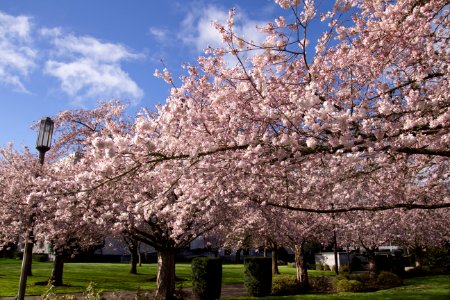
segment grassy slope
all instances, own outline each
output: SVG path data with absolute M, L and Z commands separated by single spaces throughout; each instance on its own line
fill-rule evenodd
M 277 299 L 292 300 L 330 300 L 334 299 L 345 300 L 363 300 L 367 299 L 374 300 L 392 300 L 396 299 L 409 300 L 445 300 L 450 299 L 450 275 L 442 275 L 440 276 L 432 276 L 409 279 L 405 280 L 405 285 L 401 287 L 385 290 L 375 292 L 359 293 L 322 294 L 313 294 L 279 297 L 281 296 L 258 298 L 250 297 L 228 298 L 228 300 L 233 299 L 245 300 L 254 299 L 262 299 L 273 300 Z
M 97 288 L 107 291 L 149 289 L 155 289 L 155 282 L 149 279 L 156 277 L 156 264 L 144 265 L 138 269 L 139 275 L 128 274 L 129 266 L 125 264 L 70 263 L 65 265 L 64 274 L 64 283 L 68 285 L 57 289 L 58 293 L 82 292 L 90 282 L 96 282 Z M 400 299 L 404 300 L 413 299 L 447 299 L 450 294 L 450 276 L 434 276 L 407 280 L 405 286 L 399 288 L 371 293 L 328 295 L 307 295 L 283 297 L 269 297 L 264 299 Z M 17 260 L 0 259 L 0 296 L 13 296 L 17 294 L 21 262 Z M 33 262 L 33 276 L 28 278 L 27 287 L 27 295 L 41 295 L 47 287 L 35 284 L 39 282 L 46 283 L 51 271 L 51 263 L 43 263 Z M 243 282 L 243 265 L 223 265 L 223 284 L 238 284 Z M 191 271 L 190 264 L 177 264 L 176 271 L 177 277 L 185 279 L 182 283 L 183 288 L 191 286 Z M 310 276 L 332 276 L 333 272 L 309 271 Z M 284 274 L 294 274 L 296 269 L 284 266 L 279 269 Z M 254 299 L 242 297 L 238 299 Z
M 56 293 L 63 293 L 82 292 L 92 282 L 96 283 L 97 288 L 108 291 L 147 289 L 155 289 L 156 268 L 155 264 L 144 265 L 138 268 L 138 275 L 129 274 L 129 265 L 125 264 L 81 263 L 65 263 L 63 282 L 67 285 L 56 289 Z M 20 260 L 0 259 L 0 296 L 13 296 L 17 294 L 21 264 Z M 33 276 L 27 278 L 27 295 L 40 295 L 44 292 L 46 288 L 45 284 L 48 280 L 52 267 L 51 263 L 42 263 L 33 261 Z M 223 284 L 243 284 L 243 265 L 224 265 L 223 272 Z M 177 264 L 176 269 L 176 276 L 186 280 L 179 283 L 184 287 L 191 287 L 191 269 L 190 264 Z M 295 268 L 281 267 L 281 271 L 286 274 L 295 274 Z M 334 274 L 330 272 L 311 271 L 311 276 L 317 276 Z
M 156 270 L 154 265 L 147 265 L 139 269 L 139 275 L 134 275 L 128 274 L 128 266 L 121 264 L 65 264 L 63 281 L 67 286 L 57 288 L 57 292 L 65 293 L 83 291 L 90 282 L 95 282 L 100 289 L 107 290 L 134 290 L 140 288 L 148 289 L 156 285 L 148 280 L 156 275 Z M 14 296 L 17 292 L 20 273 L 20 261 L 6 260 L 1 259 L 0 262 L 0 296 Z M 33 262 L 33 276 L 27 278 L 27 295 L 41 295 L 46 288 L 45 284 L 48 280 L 52 267 L 51 263 L 45 263 Z M 43 285 L 38 285 L 35 283 L 42 283 Z

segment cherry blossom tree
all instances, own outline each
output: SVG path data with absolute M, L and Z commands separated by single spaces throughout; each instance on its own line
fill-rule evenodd
M 79 188 L 73 182 L 73 174 L 79 174 L 82 166 L 78 166 L 73 162 L 79 159 L 77 153 L 53 164 L 50 176 L 43 178 L 43 186 L 47 186 L 46 194 L 53 194 L 53 196 L 43 199 L 39 212 L 38 239 L 50 242 L 54 256 L 54 262 L 50 280 L 54 286 L 63 286 L 63 276 L 64 262 L 66 257 L 76 255 L 78 251 L 86 250 L 95 245 L 101 244 L 105 237 L 111 232 L 106 224 L 95 222 L 95 220 L 85 218 L 85 210 L 79 200 L 79 196 L 75 195 L 71 195 L 61 194 L 60 183 L 65 182 L 65 188 Z
M 85 211 L 78 200 L 79 195 L 66 192 L 76 190 L 80 188 L 74 179 L 74 175 L 85 172 L 85 166 L 78 163 L 83 154 L 83 150 L 86 146 L 85 142 L 113 120 L 116 121 L 117 117 L 122 115 L 123 107 L 117 102 L 100 103 L 94 110 L 84 110 L 66 111 L 59 114 L 55 119 L 57 126 L 56 132 L 57 139 L 48 156 L 51 167 L 46 177 L 42 176 L 40 180 L 40 190 L 48 196 L 41 200 L 39 222 L 40 239 L 50 242 L 55 256 L 53 267 L 50 279 L 55 286 L 61 286 L 63 282 L 63 271 L 65 257 L 73 255 L 78 251 L 86 249 L 101 242 L 110 231 L 103 223 L 99 223 L 94 220 L 85 218 Z
M 228 47 L 209 50 L 212 55 L 199 58 L 199 66 L 187 66 L 189 75 L 183 78 L 183 84 L 178 88 L 173 88 L 167 103 L 159 110 L 158 125 L 160 136 L 164 138 L 164 146 L 155 151 L 169 159 L 210 156 L 222 159 L 225 152 L 234 167 L 250 164 L 272 170 L 275 162 L 282 160 L 287 164 L 298 165 L 299 160 L 304 162 L 303 182 L 310 182 L 316 191 L 326 191 L 333 182 L 374 170 L 413 154 L 416 162 L 422 162 L 418 169 L 427 170 L 430 156 L 446 164 L 448 155 L 448 71 L 448 53 L 444 50 L 448 44 L 448 8 L 445 1 L 424 2 L 418 1 L 400 1 L 389 3 L 382 1 L 337 1 L 333 10 L 320 16 L 322 20 L 329 23 L 330 29 L 317 41 L 315 55 L 308 53 L 307 31 L 317 12 L 314 1 L 278 1 L 281 6 L 291 11 L 290 21 L 283 16 L 261 29 L 269 35 L 263 45 L 255 45 L 233 33 L 233 10 L 227 25 L 216 25 Z M 345 201 L 345 207 L 336 205 L 336 213 L 347 209 L 436 208 L 450 206 L 442 196 L 437 195 L 432 203 L 385 202 L 374 205 L 352 206 L 355 202 Z M 317 212 L 332 212 L 325 197 L 317 197 L 321 201 L 310 203 L 309 208 Z M 234 55 L 238 64 L 233 68 L 224 64 L 224 55 Z M 170 83 L 174 82 L 166 70 L 157 74 Z M 255 50 L 255 54 L 244 62 L 242 54 Z M 308 208 L 299 202 L 294 208 Z M 422 51 L 425 44 L 429 46 L 427 51 Z M 426 102 L 430 109 L 422 109 Z
M 80 145 L 84 153 L 76 165 L 65 171 L 73 176 L 62 177 L 55 183 L 56 191 L 49 191 L 49 197 L 64 197 L 77 206 L 65 205 L 63 209 L 68 209 L 63 215 L 72 215 L 74 208 L 83 215 L 83 220 L 99 226 L 108 226 L 113 234 L 125 234 L 135 241 L 139 241 L 154 247 L 158 253 L 157 298 L 172 298 L 175 286 L 175 250 L 188 246 L 193 239 L 217 226 L 218 222 L 226 220 L 227 216 L 221 216 L 221 205 L 214 205 L 215 192 L 213 188 L 215 181 L 207 182 L 204 177 L 209 167 L 207 161 L 189 160 L 169 160 L 161 157 L 152 162 L 140 153 L 152 150 L 157 139 L 157 133 L 147 136 L 140 136 L 134 133 L 141 126 L 148 126 L 147 122 L 151 122 L 151 115 L 144 112 L 138 119 L 146 118 L 145 122 L 128 123 L 121 114 L 119 104 L 104 105 L 97 110 L 110 111 L 113 117 L 102 120 L 98 130 L 94 130 L 92 125 L 98 118 L 94 112 L 64 112 L 55 120 L 62 120 L 58 128 L 62 128 L 61 139 L 68 137 L 64 143 L 67 147 L 67 141 L 75 141 L 74 136 L 82 136 Z M 70 124 L 76 124 L 75 128 L 70 128 Z M 88 134 L 83 133 L 86 127 Z M 193 172 L 193 176 L 186 172 Z
M 105 230 L 99 230 L 95 223 L 83 222 L 83 211 L 78 208 L 76 196 L 64 193 L 68 190 L 72 191 L 80 187 L 73 182 L 73 175 L 81 172 L 82 166 L 74 166 L 74 162 L 77 158 L 75 154 L 70 152 L 81 149 L 86 136 L 91 135 L 96 132 L 96 126 L 100 127 L 108 118 L 112 118 L 122 107 L 116 103 L 103 103 L 97 109 L 90 111 L 79 111 L 65 112 L 60 114 L 57 122 L 63 124 L 63 121 L 70 118 L 76 122 L 70 124 L 64 123 L 67 127 L 59 126 L 59 138 L 56 144 L 47 156 L 47 163 L 41 166 L 37 157 L 26 148 L 21 152 L 14 149 L 13 145 L 0 149 L 1 157 L 0 162 L 1 182 L 0 196 L 1 206 L 0 219 L 2 230 L 0 234 L 0 240 L 4 243 L 18 240 L 20 236 L 24 241 L 29 234 L 33 240 L 51 242 L 55 255 L 55 261 L 51 279 L 55 285 L 62 285 L 62 279 L 64 256 L 72 253 L 74 249 L 78 249 L 90 246 L 93 242 L 97 242 Z M 61 189 L 61 182 L 65 183 L 64 189 Z M 55 195 L 51 197 L 45 196 L 49 194 Z M 28 273 L 31 275 L 31 266 Z
M 166 103 L 153 113 L 144 110 L 133 120 L 123 116 L 123 107 L 116 103 L 104 104 L 95 110 L 61 113 L 59 127 L 62 131 L 55 157 L 81 146 L 83 153 L 75 179 L 69 184 L 68 176 L 55 182 L 54 189 L 46 194 L 47 198 L 66 196 L 76 202 L 76 209 L 83 209 L 83 218 L 99 225 L 108 224 L 115 232 L 128 232 L 136 239 L 154 246 L 158 253 L 158 298 L 172 298 L 174 287 L 174 251 L 199 235 L 232 219 L 227 210 L 252 203 L 262 209 L 282 210 L 287 222 L 281 224 L 296 235 L 286 235 L 295 249 L 299 283 L 307 285 L 307 275 L 302 257 L 302 247 L 308 237 L 320 235 L 336 216 L 336 221 L 351 226 L 358 217 L 363 221 L 374 213 L 381 221 L 391 214 L 402 215 L 406 210 L 447 211 L 450 204 L 448 197 L 449 117 L 449 6 L 447 1 L 400 0 L 389 2 L 382 0 L 337 0 L 330 12 L 316 8 L 316 1 L 275 0 L 284 9 L 278 18 L 260 29 L 267 37 L 259 46 L 234 32 L 234 9 L 226 24 L 215 24 L 226 45 L 218 49 L 207 48 L 207 54 L 198 59 L 198 65 L 186 66 L 187 72 L 177 87 L 168 70 L 154 72 L 173 86 Z M 319 21 L 329 26 L 317 41 L 310 41 L 311 29 Z M 236 65 L 227 64 L 232 56 Z M 378 233 L 370 224 L 373 236 Z M 261 214 L 254 213 L 256 223 Z
M 1 180 L 0 197 L 1 204 L 0 217 L 1 226 L 0 239 L 3 243 L 14 242 L 20 237 L 24 238 L 25 234 L 34 229 L 35 223 L 35 216 L 37 211 L 38 201 L 41 192 L 36 184 L 37 180 L 37 176 L 42 170 L 36 156 L 30 153 L 29 149 L 25 149 L 23 153 L 14 149 L 12 143 L 8 147 L 0 149 L 0 176 Z
M 315 54 L 309 52 L 308 33 L 317 13 L 314 1 L 275 1 L 292 13 L 288 18 L 282 16 L 261 30 L 269 35 L 261 46 L 238 36 L 233 30 L 235 12 L 231 10 L 228 24 L 216 24 L 227 47 L 208 50 L 211 55 L 199 58 L 199 66 L 187 66 L 189 75 L 183 78 L 180 88 L 174 87 L 166 105 L 159 110 L 158 125 L 160 136 L 164 138 L 164 146 L 154 152 L 163 153 L 166 159 L 179 159 L 211 157 L 220 162 L 228 161 L 227 171 L 238 175 L 239 180 L 227 181 L 228 188 L 244 190 L 245 195 L 262 204 L 304 212 L 333 214 L 356 211 L 379 211 L 399 209 L 440 209 L 449 207 L 446 185 L 448 174 L 442 172 L 433 177 L 435 165 L 439 170 L 448 166 L 448 50 L 449 14 L 447 1 L 424 2 L 420 1 L 337 1 L 332 11 L 324 13 L 320 18 L 330 26 L 315 45 Z M 299 170 L 298 174 L 289 174 L 292 197 L 277 197 L 280 183 L 262 182 L 261 177 L 270 178 L 279 175 L 286 165 Z M 414 171 L 405 189 L 398 189 L 396 178 L 403 172 L 405 159 Z M 227 66 L 224 61 L 225 55 L 234 55 L 237 66 Z M 174 82 L 168 70 L 155 73 L 170 83 Z M 420 178 L 427 178 L 427 184 L 422 184 Z M 244 55 L 253 50 L 253 56 Z

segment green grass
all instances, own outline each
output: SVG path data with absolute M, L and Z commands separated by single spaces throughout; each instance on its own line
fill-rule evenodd
M 441 275 L 439 276 L 431 276 L 414 278 L 405 280 L 405 284 L 401 287 L 378 291 L 374 292 L 356 293 L 324 294 L 310 294 L 290 296 L 276 296 L 260 298 L 250 297 L 226 298 L 229 299 L 234 299 L 245 300 L 256 299 L 273 300 L 277 299 L 292 300 L 331 300 L 335 299 L 344 300 L 356 300 L 360 299 L 381 300 L 399 299 L 406 300 L 445 300 L 450 299 L 450 275 Z
M 56 293 L 68 293 L 83 292 L 90 282 L 94 282 L 97 288 L 105 291 L 134 290 L 147 290 L 155 288 L 156 264 L 145 264 L 137 269 L 139 274 L 135 275 L 129 274 L 129 264 L 92 263 L 66 263 L 64 271 L 64 283 L 67 285 L 56 289 Z M 263 299 L 325 299 L 400 299 L 405 300 L 414 299 L 448 299 L 450 294 L 450 276 L 433 276 L 406 280 L 404 286 L 398 288 L 368 293 L 322 294 L 314 294 L 280 297 L 267 297 Z M 17 294 L 21 264 L 20 260 L 0 259 L 0 296 L 13 296 Z M 52 263 L 33 262 L 33 276 L 27 278 L 27 295 L 42 295 L 47 288 L 45 285 L 39 285 L 35 283 L 46 283 L 51 272 Z M 223 284 L 243 284 L 243 265 L 223 265 Z M 176 264 L 176 276 L 185 280 L 180 284 L 184 287 L 191 287 L 191 269 L 190 264 Z M 334 272 L 308 270 L 309 277 L 326 276 L 334 276 Z M 296 269 L 286 266 L 280 266 L 280 273 L 295 275 Z M 241 297 L 240 299 L 257 299 L 250 297 Z
M 129 274 L 129 264 L 97 263 L 65 263 L 63 281 L 65 286 L 56 288 L 56 293 L 66 293 L 83 292 L 90 282 L 94 282 L 99 290 L 110 291 L 129 290 L 134 291 L 138 289 L 155 289 L 156 268 L 156 264 L 145 264 L 141 267 L 138 267 L 138 275 Z M 13 296 L 17 294 L 21 265 L 21 261 L 10 259 L 0 259 L 0 296 Z M 47 282 L 51 272 L 52 264 L 33 261 L 33 276 L 28 277 L 26 295 L 42 295 L 46 289 L 45 283 Z M 222 279 L 223 284 L 243 284 L 243 264 L 239 265 L 224 265 Z M 182 263 L 176 264 L 176 276 L 185 280 L 180 283 L 184 287 L 191 287 L 191 268 L 190 264 Z M 281 266 L 280 271 L 284 274 L 295 274 L 295 268 L 285 266 Z M 316 271 L 310 271 L 310 276 L 317 276 L 332 275 L 335 273 L 330 272 Z
M 92 282 L 96 283 L 97 287 L 105 291 L 129 290 L 146 289 L 155 288 L 155 282 L 149 280 L 156 277 L 156 264 L 144 265 L 138 269 L 139 274 L 135 275 L 129 274 L 129 266 L 125 264 L 80 263 L 67 263 L 64 267 L 64 274 L 63 279 L 65 286 L 56 288 L 56 293 L 65 293 L 82 292 Z M 21 261 L 17 260 L 0 259 L 0 296 L 13 296 L 17 294 L 20 274 Z M 48 281 L 51 271 L 52 263 L 33 262 L 33 276 L 28 277 L 26 295 L 41 295 L 46 289 L 45 285 L 38 285 Z M 184 278 L 188 276 L 190 271 L 187 265 L 180 265 L 177 269 L 177 276 Z

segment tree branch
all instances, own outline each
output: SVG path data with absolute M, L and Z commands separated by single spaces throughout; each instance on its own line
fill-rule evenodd
M 402 203 L 389 205 L 373 206 L 372 207 L 358 206 L 346 208 L 328 209 L 317 209 L 298 207 L 293 206 L 267 202 L 266 205 L 289 210 L 293 211 L 308 212 L 310 213 L 327 214 L 344 213 L 358 211 L 369 211 L 374 212 L 390 210 L 395 209 L 408 209 L 406 210 L 419 209 L 430 210 L 446 208 L 450 208 L 450 203 L 443 203 L 431 205 L 423 204 Z

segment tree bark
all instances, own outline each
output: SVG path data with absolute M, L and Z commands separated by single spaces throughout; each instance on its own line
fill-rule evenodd
M 415 267 L 418 268 L 422 268 L 423 264 L 424 256 L 423 252 L 423 248 L 420 246 L 415 246 L 413 249 L 414 256 L 415 262 Z
M 29 256 L 26 258 L 26 270 L 27 276 L 32 276 L 32 255 L 34 243 L 35 242 L 31 240 L 31 241 L 26 243 L 25 246 L 26 248 L 27 246 L 27 251 L 23 251 L 25 257 L 25 255 Z M 25 259 L 24 257 L 23 259 Z
M 368 257 L 369 269 L 369 273 L 370 277 L 375 277 L 378 273 L 378 267 L 376 258 L 375 251 L 374 249 L 370 249 L 366 248 L 367 253 Z
M 174 299 L 175 285 L 175 251 L 172 249 L 166 249 L 162 251 L 158 251 L 157 256 L 158 260 L 157 283 L 157 287 L 155 297 L 155 299 L 162 300 L 169 300 Z
M 25 298 L 26 285 L 27 281 L 28 274 L 31 274 L 31 261 L 32 255 L 31 255 L 33 247 L 32 238 L 32 233 L 31 231 L 31 235 L 30 232 L 26 235 L 25 239 L 24 243 L 25 243 L 23 251 L 22 264 L 20 276 L 19 288 L 17 297 L 15 298 L 18 300 L 24 300 Z
M 240 256 L 242 249 L 243 248 L 240 248 L 236 250 L 235 262 L 238 263 L 240 263 Z
M 137 274 L 137 266 L 139 260 L 140 262 L 139 253 L 139 242 L 133 238 L 133 236 L 129 234 L 123 234 L 123 238 L 125 242 L 126 243 L 130 253 L 130 273 L 133 274 Z
M 64 257 L 63 253 L 60 253 L 56 252 L 55 255 L 55 259 L 53 265 L 53 267 L 50 280 L 53 286 L 62 286 L 63 284 L 63 277 L 64 261 Z
M 130 273 L 133 274 L 137 274 L 137 266 L 139 259 L 138 249 L 137 246 L 137 242 L 134 242 L 132 246 L 129 246 L 130 254 L 131 254 L 130 261 Z
M 338 253 L 337 244 L 336 229 L 334 229 L 333 232 L 333 248 L 334 254 L 335 268 L 335 272 L 338 276 L 339 274 L 339 270 Z
M 272 243 L 271 247 L 272 255 L 272 273 L 273 275 L 280 274 L 278 267 L 278 251 L 277 253 L 278 248 L 276 243 Z
M 138 242 L 137 251 L 138 249 L 138 266 L 141 267 L 142 265 L 142 255 L 140 249 L 140 242 Z
M 309 289 L 309 283 L 307 271 L 307 267 L 305 259 L 304 246 L 305 242 L 301 242 L 300 244 L 295 244 L 295 254 L 296 274 L 296 278 L 298 283 L 301 290 L 305 291 Z

